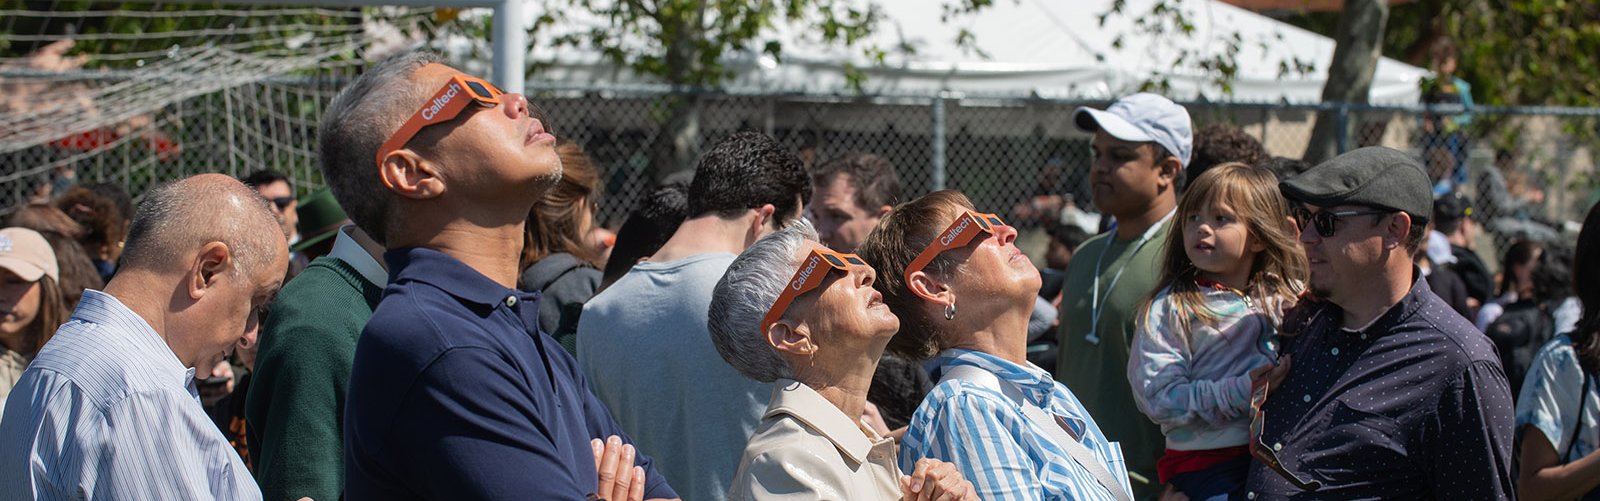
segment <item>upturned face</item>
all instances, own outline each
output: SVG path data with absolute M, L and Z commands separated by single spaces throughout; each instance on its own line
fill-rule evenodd
M 445 163 L 448 167 L 444 172 L 453 189 L 463 189 L 477 197 L 528 197 L 530 192 L 537 196 L 560 179 L 562 168 L 555 146 L 556 139 L 542 120 L 531 113 L 532 108 L 525 96 L 517 92 L 500 95 L 500 103 L 492 107 L 472 105 L 451 120 L 422 128 L 409 144 L 426 153 L 424 157 Z M 413 77 L 414 86 L 430 97 L 454 76 L 465 74 L 445 65 L 431 64 L 417 70 Z

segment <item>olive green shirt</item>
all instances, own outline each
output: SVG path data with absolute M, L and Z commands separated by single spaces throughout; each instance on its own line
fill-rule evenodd
M 1136 245 L 1140 239 L 1118 240 L 1112 231 L 1093 237 L 1080 246 L 1066 271 L 1065 294 L 1061 303 L 1058 366 L 1055 374 L 1079 399 L 1110 440 L 1120 442 L 1130 474 L 1137 474 L 1155 483 L 1156 460 L 1162 455 L 1165 442 L 1159 428 L 1137 409 L 1126 374 L 1138 310 L 1151 295 L 1159 275 L 1160 260 L 1171 224 L 1168 220 L 1141 246 Z M 1100 317 L 1097 330 L 1098 344 L 1086 337 L 1091 329 L 1096 275 L 1099 275 Z M 1134 478 L 1133 487 L 1141 496 L 1152 487 Z

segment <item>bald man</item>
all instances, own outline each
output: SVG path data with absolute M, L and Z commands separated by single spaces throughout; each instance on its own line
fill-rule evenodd
M 0 421 L 0 491 L 6 499 L 261 499 L 261 494 L 240 458 L 202 409 L 195 384 L 195 369 L 213 367 L 244 339 L 257 333 L 259 308 L 269 303 L 281 284 L 288 261 L 286 237 L 266 200 L 244 185 L 227 176 L 206 173 L 149 191 L 133 219 L 118 272 L 103 291 L 86 290 L 76 311 L 37 356 L 12 392 Z

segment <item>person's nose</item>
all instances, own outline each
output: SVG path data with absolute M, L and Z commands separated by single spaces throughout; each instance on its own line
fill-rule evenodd
M 530 115 L 529 102 L 523 94 L 517 93 L 508 93 L 501 96 L 502 103 L 504 104 L 503 108 L 508 117 L 512 119 L 519 119 L 524 116 Z
M 1314 245 L 1321 242 L 1322 238 L 1319 232 L 1315 227 L 1315 225 L 1309 221 L 1301 221 L 1297 220 L 1295 225 L 1299 234 L 1299 241 L 1304 244 L 1310 245 Z
M 860 288 L 871 288 L 876 279 L 876 270 L 868 266 L 858 266 L 853 271 L 859 276 L 857 286 Z
M 1015 227 L 1008 225 L 1001 225 L 996 228 L 996 236 L 999 238 L 1002 245 L 1007 245 L 1013 243 L 1016 239 L 1019 233 L 1019 232 Z

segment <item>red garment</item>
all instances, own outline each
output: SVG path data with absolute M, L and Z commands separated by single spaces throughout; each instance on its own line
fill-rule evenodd
M 1163 484 L 1169 483 L 1171 478 L 1179 474 L 1203 470 L 1218 464 L 1249 454 L 1247 446 L 1236 446 L 1219 449 L 1195 450 L 1189 451 L 1166 449 L 1164 455 L 1158 460 L 1157 469 L 1159 481 Z

